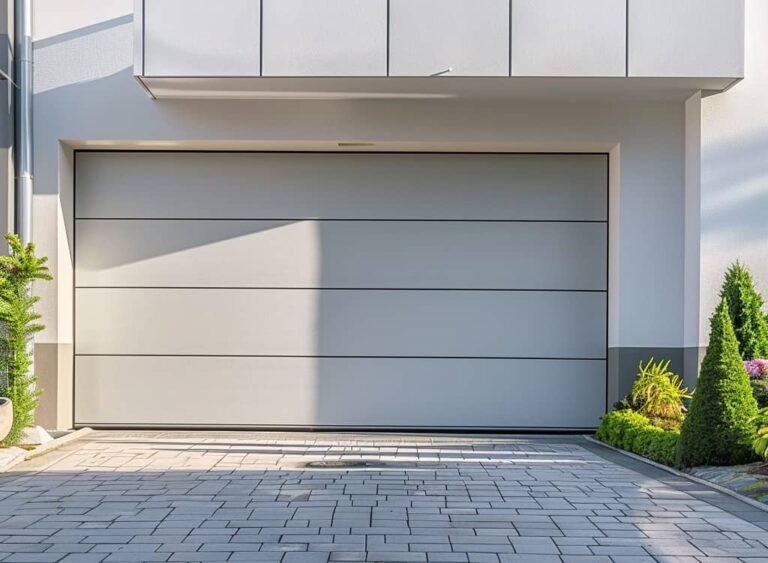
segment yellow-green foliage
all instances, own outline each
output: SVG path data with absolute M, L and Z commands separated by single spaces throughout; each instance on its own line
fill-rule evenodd
M 757 428 L 757 434 L 753 443 L 753 447 L 756 454 L 768 462 L 768 408 L 762 408 L 759 412 L 755 420 Z
M 653 420 L 659 419 L 674 423 L 666 426 L 675 426 L 683 420 L 685 410 L 683 400 L 691 398 L 688 389 L 684 387 L 681 378 L 669 370 L 670 361 L 663 361 L 655 362 L 652 357 L 648 362 L 639 364 L 639 372 L 630 392 L 630 403 L 635 410 Z

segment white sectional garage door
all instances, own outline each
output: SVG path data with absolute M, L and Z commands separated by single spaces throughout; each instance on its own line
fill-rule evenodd
M 76 154 L 75 408 L 77 425 L 111 426 L 577 428 L 595 427 L 606 405 L 607 156 L 603 155 L 98 152 Z

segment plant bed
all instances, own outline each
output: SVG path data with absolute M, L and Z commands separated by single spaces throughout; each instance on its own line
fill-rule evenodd
M 708 466 L 693 468 L 686 472 L 690 475 L 728 489 L 764 504 L 768 504 L 768 465 L 763 462 L 757 463 L 724 467 Z
M 710 320 L 709 344 L 700 368 L 695 392 L 691 396 L 677 375 L 668 370 L 669 362 L 642 362 L 631 392 L 609 413 L 603 417 L 596 438 L 605 444 L 651 461 L 674 472 L 731 494 L 735 494 L 750 503 L 768 505 L 768 360 L 762 359 L 768 356 L 768 322 L 763 312 L 764 300 L 757 290 L 748 270 L 737 262 L 727 270 L 720 296 L 720 302 Z
M 628 396 L 618 404 L 616 409 L 603 417 L 596 435 L 597 439 L 611 446 L 631 452 L 669 466 L 675 465 L 680 437 L 680 426 L 684 418 L 685 410 L 683 401 L 690 396 L 678 376 L 669 370 L 669 361 L 655 361 L 652 357 L 647 363 L 640 362 L 637 377 Z

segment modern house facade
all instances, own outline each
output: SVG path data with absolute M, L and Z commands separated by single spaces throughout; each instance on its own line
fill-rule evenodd
M 39 290 L 46 329 L 36 340 L 35 365 L 45 392 L 38 418 L 46 427 L 274 427 L 299 428 L 588 429 L 627 390 L 640 359 L 665 357 L 694 385 L 709 316 L 724 266 L 740 257 L 768 284 L 765 208 L 768 176 L 768 8 L 762 0 L 35 0 L 34 5 L 34 241 L 50 259 L 55 281 Z

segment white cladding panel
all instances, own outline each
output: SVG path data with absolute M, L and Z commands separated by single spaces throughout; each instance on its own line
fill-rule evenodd
M 512 76 L 625 76 L 626 42 L 626 0 L 512 0 L 511 69 Z
M 390 0 L 390 55 L 389 68 L 391 76 L 429 76 L 441 73 L 446 76 L 507 76 L 509 72 L 509 0 L 475 0 L 471 2 L 464 0 Z
M 744 76 L 744 44 L 745 8 L 743 0 L 628 0 L 628 27 L 629 45 L 628 54 L 629 76 L 690 77 L 729 77 L 736 78 Z
M 260 72 L 260 6 L 258 1 L 250 0 L 151 0 L 144 2 L 144 71 L 147 76 L 258 76 Z
M 386 76 L 387 46 L 387 0 L 263 0 L 263 76 Z

